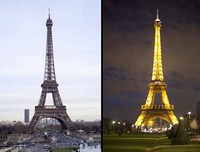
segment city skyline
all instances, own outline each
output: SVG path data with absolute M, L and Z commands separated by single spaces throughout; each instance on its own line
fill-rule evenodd
M 101 119 L 100 82 L 101 59 L 100 34 L 100 20 L 100 2 L 98 1 L 89 0 L 85 2 L 79 0 L 73 1 L 66 1 L 62 0 L 59 4 L 53 1 L 39 1 L 29 2 L 23 0 L 10 3 L 6 1 L 0 1 L 1 22 L 2 21 L 0 32 L 2 33 L 1 38 L 1 54 L 0 58 L 1 72 L 0 79 L 2 83 L 0 87 L 1 92 L 0 121 L 4 120 L 15 121 L 23 121 L 24 117 L 24 109 L 30 109 L 30 120 L 34 113 L 34 109 L 38 104 L 40 96 L 42 90 L 41 85 L 43 81 L 45 64 L 46 42 L 46 21 L 48 17 L 48 9 L 50 9 L 51 18 L 53 22 L 52 32 L 53 36 L 53 44 L 56 78 L 59 85 L 58 87 L 63 104 L 67 106 L 67 112 L 72 120 L 73 121 L 82 119 L 87 121 Z M 52 98 L 47 96 L 46 104 L 52 105 Z
M 167 85 L 167 90 L 170 103 L 174 105 L 174 110 L 175 114 L 178 118 L 182 115 L 187 114 L 190 110 L 192 114 L 196 114 L 196 102 L 200 100 L 200 70 L 199 66 L 200 46 L 199 42 L 200 36 L 200 12 L 198 8 L 200 6 L 200 2 L 195 0 L 189 1 L 163 1 L 155 0 L 153 2 L 142 0 L 131 1 L 131 0 L 122 1 L 116 0 L 104 0 L 103 7 L 103 91 L 103 116 L 111 118 L 115 120 L 127 120 L 134 123 L 139 115 L 141 110 L 141 105 L 144 104 L 147 98 L 149 88 L 148 85 L 151 81 L 153 65 L 154 33 L 154 22 L 156 18 L 156 10 L 158 9 L 161 22 L 162 22 L 161 33 L 161 44 L 163 64 L 164 81 Z

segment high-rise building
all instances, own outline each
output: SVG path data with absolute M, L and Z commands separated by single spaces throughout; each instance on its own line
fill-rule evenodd
M 29 109 L 25 109 L 24 114 L 24 121 L 25 123 L 29 123 Z

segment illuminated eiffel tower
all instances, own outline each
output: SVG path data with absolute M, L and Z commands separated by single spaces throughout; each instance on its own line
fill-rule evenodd
M 73 123 L 68 115 L 66 111 L 66 106 L 63 105 L 59 92 L 58 88 L 58 84 L 56 81 L 55 69 L 54 65 L 53 46 L 52 33 L 52 29 L 53 23 L 50 17 L 50 13 L 49 12 L 49 17 L 46 22 L 47 30 L 47 34 L 46 53 L 45 68 L 43 85 L 42 83 L 41 88 L 42 86 L 42 91 L 38 105 L 39 106 L 35 106 L 35 113 L 27 129 L 27 132 L 32 132 L 39 121 L 44 118 L 53 118 L 60 122 L 61 126 L 62 126 L 62 130 L 68 130 L 72 131 L 76 130 L 76 129 Z M 47 94 L 52 94 L 53 104 L 55 105 L 45 105 L 46 98 Z
M 159 18 L 158 9 L 157 12 L 157 17 L 154 23 L 155 33 L 154 53 L 153 69 L 152 76 L 152 80 L 149 85 L 150 89 L 147 98 L 145 105 L 142 105 L 141 108 L 142 111 L 137 120 L 135 123 L 135 126 L 140 127 L 144 127 L 156 125 L 153 122 L 158 118 L 162 119 L 166 121 L 170 124 L 175 125 L 173 124 L 178 124 L 178 120 L 173 111 L 174 111 L 174 106 L 170 104 L 167 94 L 166 90 L 167 86 L 165 82 L 164 81 L 162 64 L 161 45 L 161 35 L 160 37 L 161 22 Z M 157 94 L 161 94 L 162 105 L 155 105 L 154 101 L 155 99 L 155 95 Z

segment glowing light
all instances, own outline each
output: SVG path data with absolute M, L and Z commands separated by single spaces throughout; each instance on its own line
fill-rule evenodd
M 156 118 L 160 118 L 165 120 L 171 124 L 179 124 L 178 120 L 173 111 L 174 110 L 174 106 L 170 104 L 166 90 L 167 86 L 163 81 L 164 81 L 163 71 L 162 62 L 161 42 L 161 36 L 160 32 L 161 28 L 161 21 L 160 21 L 158 13 L 157 12 L 157 17 L 154 23 L 155 33 L 154 52 L 153 68 L 152 75 L 152 81 L 149 85 L 149 90 L 145 105 L 141 106 L 142 111 L 134 125 L 137 127 L 140 127 L 153 126 L 154 122 L 149 121 Z M 160 105 L 154 105 L 154 101 L 156 92 L 161 94 L 162 104 Z
M 188 112 L 189 118 L 190 120 L 190 116 L 191 112 Z

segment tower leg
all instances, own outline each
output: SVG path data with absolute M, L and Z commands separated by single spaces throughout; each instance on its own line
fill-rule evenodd
M 38 114 L 34 114 L 34 115 L 27 129 L 27 132 L 31 132 L 35 129 L 34 128 L 39 120 L 39 116 L 36 115 Z
M 145 119 L 147 114 L 146 111 L 142 111 L 137 120 L 135 124 L 135 126 L 142 127 L 144 126 L 144 119 Z

